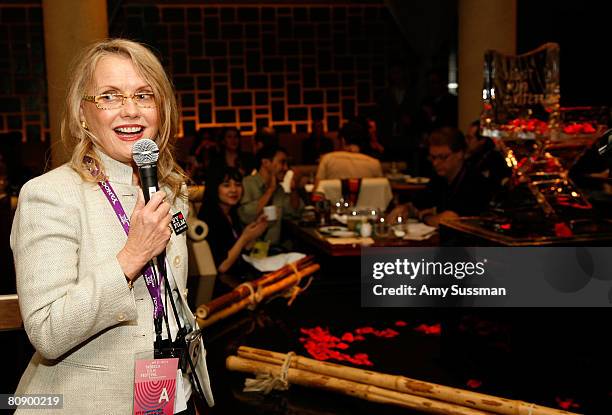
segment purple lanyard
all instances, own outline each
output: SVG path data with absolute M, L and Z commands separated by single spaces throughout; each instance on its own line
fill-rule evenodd
M 153 268 L 149 265 L 144 270 L 143 274 L 147 288 L 153 301 L 154 311 L 154 318 L 162 318 L 164 314 L 164 308 L 161 297 L 161 291 L 159 281 L 155 278 Z M 101 181 L 97 183 L 111 205 L 121 224 L 127 236 L 129 232 L 129 220 L 116 194 L 108 181 Z

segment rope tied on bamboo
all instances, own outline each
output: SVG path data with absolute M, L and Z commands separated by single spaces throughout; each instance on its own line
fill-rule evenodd
M 312 281 L 313 277 L 311 276 L 304 287 L 299 287 L 300 279 L 298 278 L 293 286 L 287 288 L 283 294 L 282 292 L 282 297 L 289 298 L 287 305 L 291 306 L 299 294 L 308 289 Z M 294 271 L 294 275 L 298 275 L 299 271 L 295 263 L 291 263 L 287 265 Z
M 264 392 L 262 393 L 267 394 L 274 390 L 287 390 L 290 384 L 287 379 L 290 366 L 291 360 L 295 354 L 294 352 L 290 352 L 286 355 L 280 370 L 279 376 L 274 376 L 268 373 L 261 373 L 257 374 L 255 379 L 251 378 L 246 378 L 245 383 L 244 392 Z
M 289 288 L 283 295 L 283 297 L 288 298 L 290 298 L 289 299 L 286 305 L 291 306 L 299 294 L 300 294 L 308 289 L 313 279 L 312 275 L 308 280 L 304 287 L 300 287 L 299 285 L 299 281 L 296 281 L 296 284 Z
M 248 307 L 249 310 L 254 310 L 257 306 L 259 302 L 263 299 L 263 295 L 261 291 L 261 287 L 259 285 L 256 291 L 251 282 L 245 282 L 241 284 L 236 288 L 238 289 L 244 285 L 249 291 L 249 296 L 248 296 L 250 303 Z

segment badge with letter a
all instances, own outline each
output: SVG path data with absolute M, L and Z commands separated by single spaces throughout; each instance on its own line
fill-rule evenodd
M 172 415 L 174 412 L 174 404 L 176 389 L 178 358 L 168 358 L 166 359 L 136 359 L 135 364 L 134 401 L 134 415 L 148 415 L 152 414 L 161 415 Z

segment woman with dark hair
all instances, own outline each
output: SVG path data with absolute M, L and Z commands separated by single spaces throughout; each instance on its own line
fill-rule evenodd
M 213 128 L 202 128 L 197 131 L 189 154 L 187 174 L 195 183 L 202 183 L 205 178 L 205 173 L 214 159 L 218 157 L 219 152 L 218 145 L 216 138 L 216 130 Z
M 212 173 L 207 182 L 202 205 L 198 217 L 210 225 L 207 238 L 218 272 L 222 274 L 227 273 L 241 277 L 249 269 L 247 264 L 241 259 L 241 254 L 244 249 L 248 249 L 257 238 L 264 233 L 267 227 L 267 222 L 264 215 L 259 216 L 255 221 L 243 228 L 237 214 L 238 205 L 243 194 L 242 181 L 242 175 L 237 168 L 227 167 Z

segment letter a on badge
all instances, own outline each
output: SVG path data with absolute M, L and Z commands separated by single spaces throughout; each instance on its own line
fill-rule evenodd
M 168 393 L 166 388 L 163 388 L 162 392 L 159 399 L 158 403 L 161 403 L 162 400 L 165 400 L 167 403 L 169 400 Z

